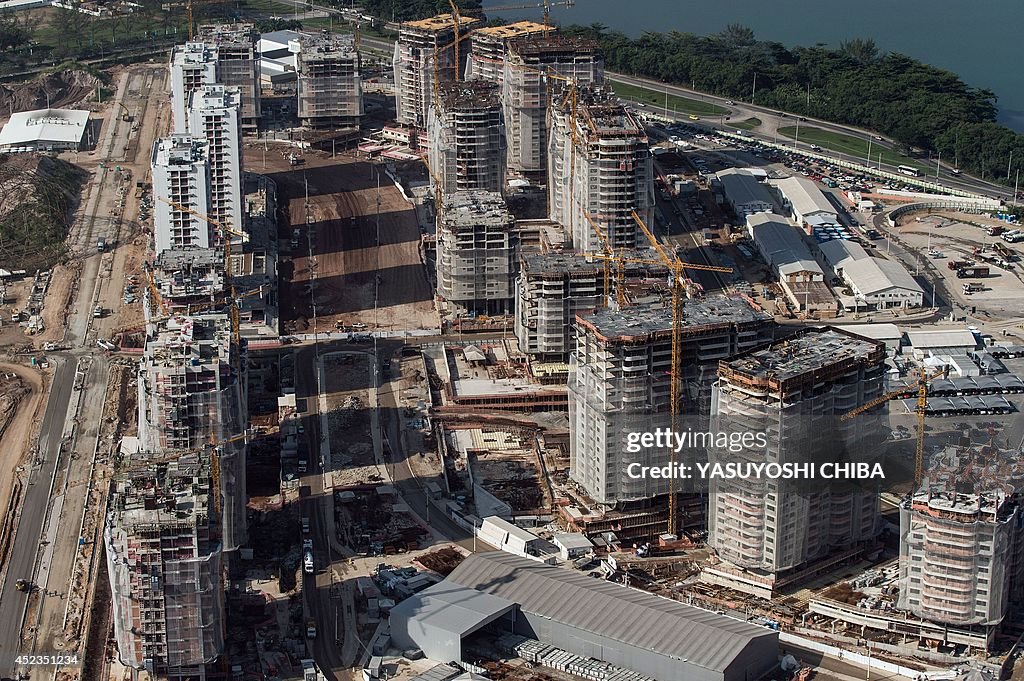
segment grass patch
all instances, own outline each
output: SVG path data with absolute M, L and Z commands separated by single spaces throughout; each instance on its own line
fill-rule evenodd
M 627 84 L 612 80 L 611 84 L 615 93 L 622 98 L 638 102 L 654 105 L 660 108 L 666 106 L 666 96 L 664 92 Z M 728 112 L 728 110 L 711 103 L 669 94 L 667 100 L 667 107 L 669 111 L 675 111 L 687 114 L 704 115 L 720 115 Z
M 733 127 L 745 130 L 751 130 L 758 127 L 762 124 L 761 120 L 755 117 L 752 117 L 739 122 L 731 123 Z
M 823 148 L 863 159 L 868 155 L 868 141 L 847 135 L 809 126 L 800 126 L 798 141 L 819 146 Z M 880 153 L 883 164 L 898 165 L 909 165 L 923 170 L 927 169 L 925 165 L 918 161 L 900 154 L 894 150 L 871 143 L 871 161 L 877 164 Z M 797 140 L 797 126 L 786 126 L 778 129 L 779 134 Z

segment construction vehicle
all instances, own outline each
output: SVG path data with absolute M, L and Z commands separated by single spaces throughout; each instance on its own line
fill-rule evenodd
M 844 414 L 840 417 L 840 421 L 846 421 L 889 401 L 899 399 L 904 399 L 916 393 L 917 399 L 915 410 L 917 417 L 917 429 L 915 455 L 914 486 L 912 493 L 918 489 L 923 479 L 924 457 L 924 431 L 927 403 L 928 387 L 931 381 L 937 378 L 944 378 L 948 373 L 948 368 L 943 369 L 929 375 L 923 369 L 918 371 L 917 383 L 904 385 L 903 387 L 885 393 Z
M 97 240 L 97 247 L 96 245 L 97 252 L 102 253 L 107 250 L 107 244 L 105 238 L 102 237 Z
M 977 278 L 988 277 L 990 274 L 990 268 L 987 266 L 976 266 L 963 267 L 956 270 L 957 278 Z
M 304 164 L 305 162 L 304 158 L 293 153 L 289 155 L 289 165 L 293 167 Z

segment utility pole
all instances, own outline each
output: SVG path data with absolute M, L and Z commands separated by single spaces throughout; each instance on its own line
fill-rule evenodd
M 941 150 L 939 150 L 938 153 L 937 161 L 936 166 L 936 180 L 940 179 L 939 178 L 941 159 Z
M 753 77 L 751 102 L 753 106 L 756 93 L 756 78 L 757 74 L 755 70 Z
M 869 137 L 868 141 L 867 166 L 870 167 L 871 151 L 872 144 L 873 138 Z
M 1007 174 L 1006 178 L 1007 182 L 1010 178 L 1012 162 L 1014 150 L 1011 148 L 1010 152 L 1007 170 Z

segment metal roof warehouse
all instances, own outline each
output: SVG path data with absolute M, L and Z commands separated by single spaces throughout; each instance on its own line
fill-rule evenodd
M 571 570 L 547 565 L 501 552 L 471 555 L 443 582 L 398 605 L 391 613 L 392 635 L 397 645 L 421 647 L 428 658 L 451 662 L 453 653 L 461 650 L 461 638 L 490 624 L 496 635 L 509 632 L 535 639 L 577 655 L 593 658 L 663 681 L 755 681 L 775 666 L 778 652 L 778 632 L 596 578 Z
M 43 109 L 32 111 L 14 113 L 0 132 L 0 150 L 11 151 L 39 151 L 79 149 L 89 126 L 89 111 L 57 109 Z

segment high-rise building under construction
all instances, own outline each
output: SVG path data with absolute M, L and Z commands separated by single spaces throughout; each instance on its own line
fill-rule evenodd
M 360 70 L 360 60 L 352 37 L 331 34 L 300 37 L 301 48 L 296 56 L 297 72 L 298 116 L 303 125 L 311 127 L 358 127 L 363 113 Z
M 551 135 L 548 160 L 548 183 L 550 218 L 566 226 L 575 248 L 586 251 L 600 251 L 604 245 L 598 230 L 606 236 L 612 249 L 636 247 L 639 230 L 632 215 L 634 210 L 645 223 L 651 223 L 655 203 L 653 160 L 644 124 L 607 89 L 589 86 L 575 88 L 551 107 Z
M 459 191 L 480 190 L 494 192 L 502 192 L 504 183 L 504 145 L 505 139 L 497 84 L 482 81 L 444 83 L 440 88 L 438 104 L 430 108 L 427 127 L 430 144 L 429 160 L 435 182 L 442 182 L 441 195 Z
M 721 362 L 711 407 L 712 422 L 728 431 L 765 433 L 766 448 L 732 457 L 740 463 L 750 457 L 760 462 L 785 464 L 862 461 L 867 453 L 877 456 L 879 443 L 871 444 L 879 433 L 885 432 L 871 413 L 843 422 L 840 417 L 883 393 L 886 352 L 882 344 L 836 329 L 807 330 L 767 347 Z M 779 587 L 832 560 L 841 561 L 878 535 L 878 491 L 870 485 L 866 488 L 833 487 L 800 478 L 761 478 L 744 480 L 711 480 L 708 518 L 709 542 L 723 562 L 704 571 L 701 578 L 768 598 Z
M 634 461 L 646 466 L 663 466 L 670 462 L 668 450 L 662 449 L 626 454 L 628 435 L 671 426 L 671 395 L 673 316 L 670 307 L 658 304 L 633 306 L 620 310 L 607 309 L 577 316 L 575 346 L 571 357 L 568 388 L 569 397 L 571 478 L 581 485 L 596 503 L 608 506 L 665 495 L 678 488 L 674 480 L 630 477 L 628 467 Z M 774 329 L 771 317 L 752 308 L 744 299 L 721 296 L 710 296 L 685 302 L 680 321 L 680 350 L 678 357 L 683 407 L 688 414 L 700 414 L 714 376 L 718 361 L 767 343 Z
M 206 679 L 208 669 L 224 651 L 225 603 L 220 528 L 213 508 L 210 460 L 198 454 L 185 455 L 168 462 L 144 452 L 126 452 L 128 469 L 113 482 L 104 535 L 114 635 L 120 661 L 132 670 L 148 672 L 151 678 Z
M 396 97 L 396 118 L 399 123 L 423 129 L 426 125 L 428 111 L 434 101 L 436 83 L 455 79 L 456 70 L 461 71 L 461 65 L 456 65 L 455 20 L 449 13 L 401 24 L 393 58 L 394 78 Z M 460 19 L 460 29 L 468 29 L 479 23 L 479 19 L 467 16 Z M 465 48 L 460 40 L 458 60 L 462 64 L 468 55 L 468 40 Z
M 510 42 L 502 64 L 503 74 L 501 79 L 503 108 L 507 138 L 506 160 L 509 170 L 537 179 L 543 179 L 547 171 L 549 136 L 547 116 L 551 101 L 568 96 L 571 116 L 571 98 L 568 88 L 604 83 L 603 60 L 596 42 L 556 35 L 546 37 L 518 38 Z

